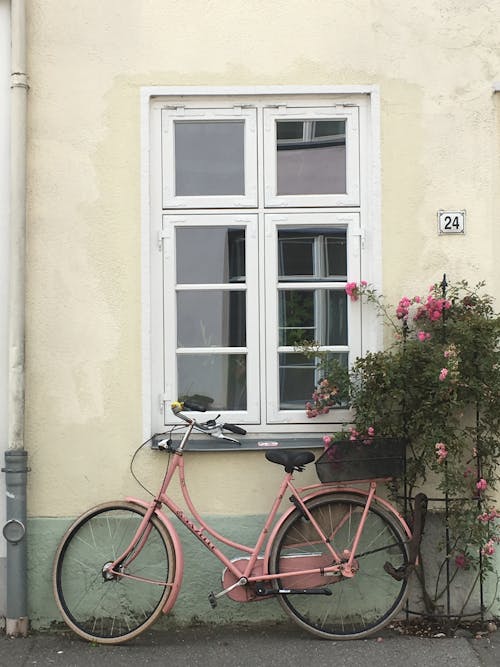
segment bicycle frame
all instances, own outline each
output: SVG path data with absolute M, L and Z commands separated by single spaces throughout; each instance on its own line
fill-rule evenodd
M 172 538 L 177 559 L 171 594 L 163 610 L 165 614 L 173 607 L 180 589 L 183 573 L 183 559 L 181 542 L 172 523 L 160 508 L 165 505 L 177 518 L 208 550 L 212 552 L 234 577 L 235 582 L 213 597 L 218 598 L 238 587 L 257 582 L 262 583 L 309 575 L 355 577 L 355 555 L 367 515 L 373 502 L 379 503 L 397 517 L 410 539 L 412 533 L 403 518 L 391 504 L 376 495 L 377 481 L 368 481 L 369 487 L 367 491 L 356 487 L 325 484 L 317 484 L 305 487 L 296 487 L 293 482 L 293 473 L 285 473 L 268 515 L 258 537 L 254 547 L 243 545 L 220 534 L 201 517 L 190 496 L 185 476 L 183 452 L 195 423 L 190 423 L 177 449 L 173 451 L 158 494 L 150 503 L 129 496 L 125 499 L 147 510 L 130 545 L 109 567 L 110 574 L 120 577 L 132 576 L 121 571 L 121 565 L 134 559 L 140 551 L 149 534 L 151 517 L 155 515 L 166 527 Z M 319 539 L 330 553 L 332 565 L 314 567 L 310 562 L 314 555 L 305 556 L 304 569 L 289 572 L 269 573 L 270 554 L 274 538 L 283 523 L 296 508 L 295 504 L 285 511 L 272 528 L 286 492 L 292 493 L 297 504 L 316 530 Z M 349 554 L 339 554 L 331 543 L 334 535 L 325 535 L 306 506 L 307 502 L 313 498 L 333 493 L 349 493 L 363 496 L 364 509 Z M 167 494 L 168 487 L 177 473 L 184 500 L 194 520 L 190 519 L 180 507 Z M 210 537 L 244 554 L 246 565 L 242 570 L 215 545 Z M 154 585 L 161 583 L 145 579 Z M 259 560 L 259 568 L 255 568 Z

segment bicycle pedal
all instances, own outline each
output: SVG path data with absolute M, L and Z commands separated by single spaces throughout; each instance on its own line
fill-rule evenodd
M 214 609 L 217 607 L 217 600 L 213 591 L 208 594 L 208 599 L 211 607 Z

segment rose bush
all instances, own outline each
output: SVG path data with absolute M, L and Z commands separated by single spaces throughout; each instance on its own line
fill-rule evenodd
M 442 496 L 448 499 L 450 540 L 446 557 L 455 569 L 451 576 L 451 582 L 460 569 L 475 567 L 479 577 L 492 570 L 491 558 L 498 548 L 500 511 L 495 507 L 494 500 L 499 475 L 500 445 L 500 317 L 494 312 L 492 298 L 483 292 L 483 283 L 471 288 L 465 281 L 451 286 L 444 283 L 433 285 L 425 296 L 403 296 L 394 309 L 367 283 L 347 283 L 346 292 L 351 300 L 362 299 L 376 307 L 389 329 L 391 342 L 383 351 L 371 352 L 355 360 L 349 371 L 338 365 L 324 365 L 324 376 L 305 409 L 311 418 L 350 403 L 354 417 L 349 432 L 347 423 L 342 432 L 329 434 L 328 439 L 345 438 L 346 434 L 367 434 L 406 438 L 408 443 L 407 494 L 411 498 L 416 487 L 421 487 L 432 472 Z M 437 585 L 433 594 L 424 595 L 429 607 L 436 603 L 445 591 Z M 309 343 L 301 348 L 318 355 Z

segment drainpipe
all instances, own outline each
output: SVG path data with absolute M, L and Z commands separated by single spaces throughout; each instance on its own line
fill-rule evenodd
M 6 521 L 2 532 L 7 542 L 6 633 L 12 636 L 26 636 L 28 631 L 27 595 L 26 505 L 27 453 L 24 448 L 25 366 L 25 270 L 26 176 L 26 117 L 28 88 L 26 70 L 26 11 L 25 0 L 11 0 L 11 76 L 10 207 L 9 306 L 9 415 L 8 448 L 5 453 L 6 492 Z

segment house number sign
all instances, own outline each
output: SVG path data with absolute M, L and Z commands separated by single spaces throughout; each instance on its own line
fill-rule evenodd
M 464 234 L 465 228 L 465 210 L 459 211 L 452 211 L 438 210 L 438 228 L 439 234 Z

